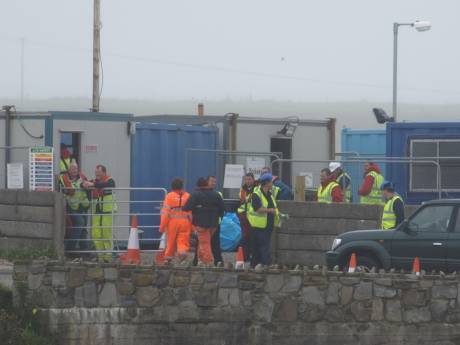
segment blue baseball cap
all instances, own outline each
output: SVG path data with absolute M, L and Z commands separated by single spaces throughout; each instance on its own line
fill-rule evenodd
M 272 181 L 273 177 L 271 173 L 266 173 L 262 175 L 261 175 L 259 179 L 261 183 L 262 182 L 265 182 Z
M 391 189 L 389 190 L 394 190 L 394 184 L 390 181 L 385 181 L 381 184 L 380 189 L 382 190 Z

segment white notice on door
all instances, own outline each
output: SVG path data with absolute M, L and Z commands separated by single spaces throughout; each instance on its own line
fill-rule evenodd
M 244 175 L 244 166 L 239 164 L 226 164 L 225 166 L 225 170 L 224 183 L 223 188 L 235 188 L 239 189 L 240 188 L 242 183 L 242 179 Z
M 22 163 L 8 163 L 7 166 L 7 188 L 10 189 L 23 189 L 24 187 L 23 165 Z

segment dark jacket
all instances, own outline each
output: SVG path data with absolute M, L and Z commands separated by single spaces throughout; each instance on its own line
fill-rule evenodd
M 283 182 L 278 178 L 276 178 L 274 182 L 274 184 L 275 186 L 280 188 L 280 191 L 277 197 L 277 200 L 292 200 L 293 198 L 292 190 L 288 185 Z
M 223 217 L 225 209 L 223 199 L 218 193 L 213 190 L 205 188 L 194 191 L 183 208 L 184 211 L 192 211 L 192 224 L 199 227 L 210 228 L 214 228 L 218 226 L 219 222 L 219 218 Z

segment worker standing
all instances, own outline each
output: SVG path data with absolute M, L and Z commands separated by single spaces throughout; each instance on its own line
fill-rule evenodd
M 358 192 L 360 196 L 360 204 L 366 204 L 383 205 L 384 203 L 382 196 L 382 192 L 380 187 L 384 181 L 384 178 L 381 174 L 380 169 L 378 165 L 372 162 L 366 162 L 364 166 L 365 170 L 364 175 L 364 180 Z
M 115 188 L 115 182 L 113 178 L 107 175 L 107 170 L 105 166 L 97 164 L 95 172 L 95 180 L 83 183 L 84 188 L 93 188 L 91 192 L 92 200 L 92 237 L 96 250 L 101 251 L 112 251 L 113 245 L 113 214 L 118 209 L 114 199 L 113 188 Z M 112 258 L 112 253 L 99 253 L 98 257 L 100 261 L 110 262 Z
M 279 226 L 279 212 L 276 200 L 271 192 L 273 186 L 272 175 L 267 172 L 260 177 L 260 186 L 255 188 L 252 195 L 252 200 L 249 206 L 247 215 L 251 228 L 251 233 L 253 240 L 253 253 L 251 261 L 251 267 L 255 267 L 261 265 L 262 267 L 270 265 L 271 261 L 270 246 L 271 235 L 275 227 Z
M 253 173 L 247 173 L 243 179 L 243 184 L 239 192 L 240 205 L 237 212 L 242 232 L 242 237 L 241 244 L 243 248 L 244 260 L 246 262 L 250 261 L 252 254 L 252 246 L 251 227 L 248 220 L 247 215 L 248 207 L 252 200 L 252 196 L 255 186 L 255 179 Z
M 386 181 L 381 184 L 381 189 L 383 193 L 383 197 L 386 202 L 383 210 L 382 219 L 382 229 L 384 230 L 393 229 L 403 222 L 405 217 L 404 212 L 404 203 L 402 198 L 395 191 L 393 183 L 388 181 Z
M 75 163 L 71 163 L 68 169 L 68 171 L 60 175 L 60 184 L 61 190 L 64 195 L 66 203 L 66 208 L 67 216 L 69 217 L 70 225 L 66 232 L 65 241 L 66 239 L 65 246 L 66 251 L 74 251 L 77 247 L 81 252 L 88 248 L 86 240 L 87 238 L 87 214 L 89 207 L 89 201 L 87 192 L 83 188 L 83 183 L 88 180 L 85 175 L 78 170 L 78 165 Z
M 76 164 L 76 161 L 74 157 L 72 157 L 72 153 L 68 150 L 67 145 L 61 142 L 60 147 L 60 175 L 65 174 L 68 170 L 71 164 Z
M 338 203 L 343 202 L 343 196 L 342 191 L 339 185 L 335 180 L 331 172 L 328 168 L 323 168 L 320 173 L 320 181 L 321 183 L 317 190 L 316 201 L 319 203 L 334 203 L 332 202 Z
M 217 226 L 216 230 L 213 234 L 211 240 L 211 246 L 212 252 L 214 259 L 214 263 L 217 267 L 219 264 L 223 264 L 223 260 L 221 247 L 220 236 L 220 225 L 222 221 L 222 217 L 220 217 L 218 226 Z M 217 180 L 215 176 L 211 175 L 207 177 L 208 185 L 208 186 L 211 190 L 215 191 L 217 186 Z M 217 193 L 221 198 L 223 202 L 223 196 L 222 192 L 218 191 Z
M 197 182 L 197 187 L 196 192 L 192 193 L 182 210 L 192 212 L 192 224 L 196 228 L 198 235 L 198 255 L 199 263 L 204 266 L 212 266 L 214 259 L 211 248 L 211 238 L 219 224 L 219 218 L 223 217 L 224 213 L 224 202 L 220 195 L 209 187 L 208 180 L 202 176 Z
M 183 190 L 183 181 L 178 178 L 173 180 L 171 185 L 172 191 L 166 195 L 161 212 L 160 232 L 162 233 L 166 232 L 166 239 L 167 241 L 164 253 L 165 259 L 169 262 L 171 262 L 176 253 L 178 254 L 180 262 L 185 260 L 190 249 L 191 217 L 191 212 L 184 212 L 183 207 L 191 196 Z
M 343 170 L 341 163 L 337 162 L 331 162 L 329 165 L 329 169 L 333 177 L 340 187 L 343 195 L 344 203 L 351 203 L 352 201 L 351 179 L 349 175 Z

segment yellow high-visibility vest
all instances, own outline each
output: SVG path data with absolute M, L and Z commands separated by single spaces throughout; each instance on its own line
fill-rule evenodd
M 337 182 L 333 181 L 332 180 L 324 189 L 321 185 L 318 187 L 317 194 L 317 202 L 320 203 L 332 203 L 333 201 L 332 195 L 332 191 L 335 187 L 339 186 Z
M 403 202 L 402 198 L 399 195 L 395 194 L 392 198 L 387 201 L 384 207 L 381 224 L 382 224 L 382 229 L 385 230 L 391 229 L 395 227 L 396 225 L 396 215 L 394 212 L 393 206 L 395 201 L 399 199 Z
M 253 228 L 263 229 L 266 228 L 268 220 L 268 213 L 260 213 L 254 210 L 252 203 L 249 203 L 247 217 L 250 224 Z M 268 208 L 268 200 L 263 193 L 259 186 L 254 189 L 253 194 L 256 194 L 260 199 L 262 203 L 262 208 Z M 272 194 L 271 197 L 275 210 L 275 217 L 274 226 L 277 227 L 280 225 L 279 212 L 276 201 Z
M 382 192 L 380 188 L 380 187 L 384 181 L 384 179 L 382 175 L 374 171 L 372 171 L 368 173 L 366 177 L 370 175 L 374 178 L 374 181 L 371 192 L 366 196 L 361 196 L 360 201 L 361 204 L 363 204 L 384 205 L 384 201 L 382 198 L 383 193 Z

